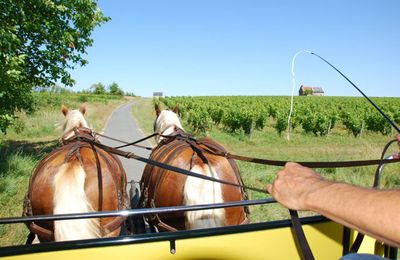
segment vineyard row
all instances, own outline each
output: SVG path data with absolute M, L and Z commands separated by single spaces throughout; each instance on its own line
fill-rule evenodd
M 248 135 L 255 129 L 261 130 L 269 124 L 280 134 L 287 130 L 290 107 L 290 97 L 272 96 L 227 96 L 213 97 L 166 97 L 159 100 L 169 108 L 173 108 L 178 103 L 180 110 L 180 117 L 187 122 L 195 132 L 205 132 L 216 126 L 221 128 L 228 132 L 244 131 Z M 357 137 L 364 130 L 375 132 L 387 135 L 392 131 L 391 126 L 365 99 L 356 97 L 324 97 L 303 96 L 294 98 L 294 108 L 291 119 L 292 129 L 301 128 L 307 133 L 312 133 L 318 136 L 324 136 L 328 134 L 336 127 L 346 128 L 350 133 Z M 400 124 L 400 98 L 373 98 L 373 100 L 396 124 Z

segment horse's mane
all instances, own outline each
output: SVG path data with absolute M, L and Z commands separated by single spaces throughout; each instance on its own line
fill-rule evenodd
M 159 115 L 156 120 L 155 125 L 155 130 L 160 133 L 165 134 L 169 134 L 164 132 L 170 128 L 175 129 L 175 128 L 179 128 L 183 130 L 183 128 L 177 114 L 175 112 L 168 110 L 163 110 Z
M 88 125 L 84 117 L 83 113 L 79 110 L 63 110 L 63 112 L 65 116 L 65 120 L 63 126 L 63 135 L 64 135 L 69 132 L 75 127 L 83 127 L 88 128 Z

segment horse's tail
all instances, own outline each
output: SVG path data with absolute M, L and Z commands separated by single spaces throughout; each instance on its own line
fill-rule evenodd
M 194 177 L 188 176 L 184 188 L 184 205 L 208 204 L 213 203 L 222 203 L 223 199 L 221 185 L 220 183 L 210 181 Z M 225 222 L 225 209 L 211 209 L 209 210 L 189 211 L 185 212 L 185 221 L 187 229 L 192 229 L 213 227 L 224 226 Z M 201 165 L 195 165 L 191 170 L 191 171 L 215 178 L 218 178 L 214 172 L 213 168 L 206 164 Z
M 54 178 L 54 208 L 53 210 L 54 214 L 81 213 L 93 212 L 94 211 L 86 195 L 84 188 L 86 174 L 83 168 L 79 162 L 74 160 L 62 165 Z M 74 240 L 101 237 L 100 226 L 99 219 L 90 218 L 90 219 L 67 220 L 54 222 L 54 233 L 56 241 Z

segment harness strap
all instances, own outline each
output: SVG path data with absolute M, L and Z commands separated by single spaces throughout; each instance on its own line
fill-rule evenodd
M 31 222 L 29 226 L 30 231 L 36 234 L 40 237 L 45 239 L 47 241 L 54 241 L 54 232 L 48 229 L 42 227 L 38 225 L 33 222 Z
M 33 222 L 29 223 L 29 228 L 32 233 L 36 234 L 47 241 L 54 241 L 54 233 L 53 231 L 46 228 L 44 228 L 38 225 Z M 106 231 L 105 235 L 114 231 L 120 227 L 123 222 L 127 218 L 123 216 L 119 216 L 115 218 L 115 219 L 108 223 L 104 226 L 104 230 Z
M 289 209 L 289 211 L 291 218 L 292 228 L 294 232 L 294 236 L 297 243 L 301 250 L 300 250 L 304 260 L 313 260 L 315 259 L 312 252 L 307 240 L 298 215 L 297 211 Z
M 150 174 L 155 174 L 155 173 L 159 174 L 156 177 L 156 182 L 153 188 L 154 189 L 151 195 L 150 201 L 151 207 L 155 208 L 155 197 L 160 186 L 162 182 L 162 178 L 164 174 L 161 167 L 161 169 L 152 170 Z M 172 150 L 172 148 L 175 148 L 176 153 L 179 153 L 184 147 L 185 149 L 185 143 L 181 143 L 176 146 L 170 145 L 171 146 L 165 148 L 161 153 L 161 154 L 156 155 L 156 157 L 163 156 Z M 154 218 L 151 218 L 157 222 L 157 226 L 161 224 L 162 224 L 161 228 L 162 227 L 166 228 L 167 226 L 171 228 L 176 231 L 177 229 L 174 228 L 168 225 L 162 221 L 159 215 L 160 214 L 155 214 Z M 166 159 L 168 161 L 170 161 L 175 154 L 174 153 L 170 153 Z
M 361 166 L 378 165 L 381 160 L 355 160 L 353 161 L 314 162 L 296 162 L 302 165 L 311 168 L 339 168 Z M 284 166 L 288 161 L 277 160 L 273 160 L 257 158 L 249 157 L 238 155 L 232 154 L 228 152 L 223 152 L 213 149 L 205 150 L 205 151 L 213 154 L 223 156 L 227 158 L 250 162 L 259 164 L 275 166 Z M 134 142 L 130 143 L 120 140 L 116 139 L 96 133 L 98 135 L 127 144 L 126 147 L 130 144 L 137 146 L 136 143 L 150 138 L 156 136 L 161 136 L 165 138 L 159 144 L 160 147 L 164 142 L 168 142 L 178 137 L 185 138 L 189 138 L 195 140 L 195 138 L 182 131 L 176 131 L 177 134 L 173 135 L 162 135 L 158 133 L 154 133 L 146 137 Z M 400 161 L 399 159 L 394 159 L 388 160 L 386 159 L 382 161 L 382 164 L 393 163 Z M 121 147 L 113 147 L 115 148 L 108 147 L 113 149 L 117 149 Z M 152 149 L 147 147 L 143 147 L 141 148 Z M 153 150 L 158 148 L 156 146 Z
M 33 214 L 32 206 L 30 198 L 31 198 L 32 194 L 32 184 L 33 184 L 38 172 L 40 171 L 43 166 L 59 152 L 59 149 L 53 151 L 42 160 L 36 168 L 30 178 L 28 190 L 26 195 L 25 195 L 23 207 L 23 211 L 22 215 L 25 216 L 32 216 Z M 33 233 L 38 235 L 42 237 L 48 241 L 53 241 L 54 239 L 54 235 L 53 231 L 44 228 L 39 226 L 33 222 L 27 224 L 28 229 Z
M 97 171 L 98 187 L 98 211 L 102 211 L 103 197 L 103 184 L 102 175 L 102 171 L 100 163 L 99 156 L 93 144 L 90 144 L 91 147 L 95 158 Z M 117 184 L 118 182 L 118 180 L 116 180 Z M 118 188 L 118 184 L 117 185 L 117 190 Z
M 211 148 L 214 150 L 219 150 L 225 152 L 226 152 L 225 148 L 217 143 L 211 142 L 210 143 L 208 139 L 204 139 L 197 142 L 200 144 Z M 240 174 L 239 169 L 236 163 L 235 163 L 234 159 L 230 158 L 227 158 L 227 159 L 230 164 L 232 168 L 235 173 L 236 177 L 242 186 L 244 182 L 241 175 Z M 243 187 L 242 187 L 242 192 L 245 196 L 246 201 L 248 198 L 246 189 Z M 204 149 L 203 150 L 206 152 Z
M 132 146 L 136 146 L 144 149 L 151 150 L 152 150 L 152 148 L 143 146 L 142 145 L 138 145 L 136 144 L 146 140 L 158 135 L 160 134 L 156 133 L 155 133 L 146 137 L 145 137 L 133 142 L 127 142 L 114 138 L 101 134 L 97 133 L 94 135 L 97 135 L 108 139 L 122 143 L 124 143 L 124 145 L 113 147 L 116 149 L 125 148 L 123 147 Z
M 26 242 L 25 244 L 27 245 L 32 244 L 36 236 L 36 234 L 31 231 L 30 231 L 27 237 Z
M 104 229 L 110 233 L 114 231 L 121 226 L 121 224 L 125 221 L 126 217 L 122 216 L 118 216 L 113 220 L 105 225 L 104 228 Z
M 148 187 L 152 177 L 154 170 L 154 165 L 150 165 L 152 164 L 148 165 L 150 174 L 143 176 L 142 175 L 142 179 L 141 184 L 142 182 L 141 192 L 143 195 L 143 188 L 147 188 Z M 151 154 L 150 156 L 151 158 L 154 156 L 164 156 L 164 154 L 168 152 L 168 149 L 164 149 L 160 155 L 157 149 L 154 149 Z M 143 200 L 142 198 L 141 201 Z M 146 167 L 147 169 L 147 166 Z
M 160 220 L 157 224 L 158 229 L 159 228 L 173 232 L 178 231 L 177 229 L 165 223 Z
M 244 200 L 247 200 L 248 198 L 247 192 L 245 186 L 244 188 L 244 183 L 239 171 L 239 169 L 236 163 L 233 159 L 230 158 L 226 158 L 235 174 L 237 180 L 242 187 L 240 187 Z M 203 146 L 210 147 L 215 150 L 219 150 L 223 152 L 226 152 L 225 148 L 221 145 L 215 142 L 213 142 L 209 139 L 203 139 L 195 142 L 199 144 L 199 145 L 203 145 Z M 245 217 L 250 214 L 249 207 L 244 207 L 244 208 L 246 216 Z M 201 152 L 201 153 L 206 152 L 204 148 L 201 146 L 198 146 Z
M 399 159 L 382 160 L 365 160 L 345 161 L 323 162 L 296 162 L 306 167 L 313 168 L 340 168 L 360 166 L 366 166 L 383 164 L 399 162 Z M 277 166 L 284 166 L 289 161 L 276 160 L 272 160 L 264 159 L 249 157 L 227 153 L 221 153 L 220 151 L 216 151 L 211 148 L 211 149 L 205 151 L 210 153 L 228 158 L 260 164 L 266 165 Z
M 63 145 L 83 139 L 88 139 L 94 142 L 96 142 L 98 141 L 95 136 L 95 132 L 92 129 L 83 127 L 76 128 L 76 127 L 72 129 L 64 134 L 62 138 L 61 136 L 61 144 Z M 73 131 L 75 135 L 71 136 L 71 134 Z
M 245 218 L 241 223 L 240 225 L 249 224 L 250 222 L 250 220 L 246 215 Z M 247 206 L 246 208 L 248 208 Z
M 115 162 L 118 162 L 117 165 L 111 163 L 109 159 L 107 157 L 104 151 L 93 146 L 93 147 L 100 156 L 105 162 L 110 170 L 111 174 L 113 175 L 113 179 L 115 183 L 115 188 L 118 200 L 118 209 L 120 210 L 124 208 L 124 203 L 121 196 L 125 196 L 125 189 L 122 189 L 122 190 L 124 194 L 121 194 L 120 189 L 121 191 L 121 184 L 119 183 L 119 179 L 117 175 L 117 171 L 124 172 L 121 167 L 117 159 Z M 122 179 L 121 183 L 125 183 L 124 176 L 124 174 L 120 174 Z M 116 159 L 114 155 L 113 154 L 109 154 L 112 158 Z

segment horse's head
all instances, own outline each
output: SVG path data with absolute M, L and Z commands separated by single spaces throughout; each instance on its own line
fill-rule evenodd
M 168 135 L 171 134 L 178 128 L 183 130 L 183 128 L 177 114 L 178 114 L 179 109 L 179 105 L 176 105 L 173 111 L 167 110 L 160 110 L 160 109 L 157 103 L 155 106 L 156 116 L 157 116 L 154 123 L 154 132 L 157 133 L 164 135 Z M 164 137 L 156 136 L 155 138 L 157 142 L 161 141 Z
M 88 128 L 88 125 L 84 117 L 84 115 L 86 111 L 86 104 L 82 104 L 79 110 L 70 110 L 65 106 L 63 104 L 61 110 L 65 117 L 65 119 L 63 127 L 63 135 L 69 134 L 68 135 L 63 137 L 67 139 L 70 138 L 74 134 L 71 130 L 76 127 L 76 128 L 83 127 Z

